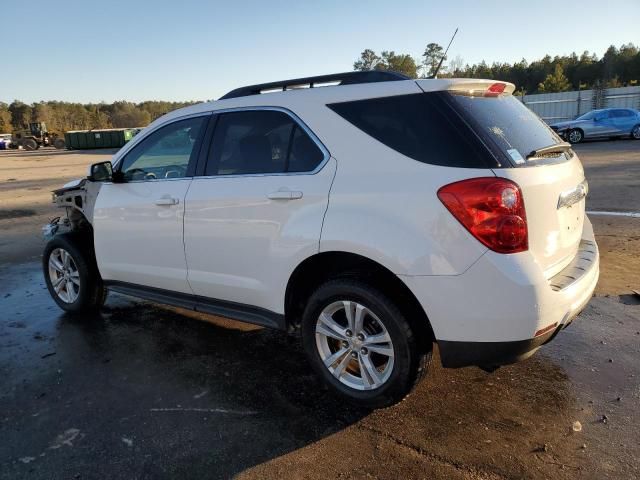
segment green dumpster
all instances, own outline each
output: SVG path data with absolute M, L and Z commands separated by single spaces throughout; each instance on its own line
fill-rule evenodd
M 133 138 L 138 129 L 124 128 L 118 129 L 81 130 L 71 131 L 65 132 L 65 147 L 68 149 L 89 149 L 112 148 L 120 148 Z

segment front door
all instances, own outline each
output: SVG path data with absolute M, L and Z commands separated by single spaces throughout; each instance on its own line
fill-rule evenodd
M 326 150 L 300 122 L 288 113 L 276 110 L 252 110 L 220 114 L 215 129 L 204 176 L 195 178 L 186 197 L 185 240 L 190 285 L 197 295 L 254 306 L 281 313 L 286 284 L 292 271 L 299 262 L 318 251 L 321 227 L 336 166 Z
M 610 111 L 604 110 L 605 111 L 598 112 L 593 122 L 593 136 L 601 137 L 605 137 L 616 133 L 616 128 L 613 119 L 610 115 Z
M 99 270 L 104 280 L 116 281 L 186 293 L 191 293 L 186 279 L 187 275 L 183 238 L 183 222 L 186 193 L 191 182 L 193 165 L 196 159 L 208 116 L 193 117 L 173 122 L 151 133 L 126 154 L 115 169 L 122 173 L 123 181 L 116 183 L 104 183 L 97 197 L 94 213 L 95 250 Z

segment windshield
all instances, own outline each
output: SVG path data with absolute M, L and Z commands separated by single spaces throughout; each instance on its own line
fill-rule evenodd
M 594 118 L 597 114 L 601 112 L 600 110 L 593 110 L 576 118 L 576 120 L 590 120 Z
M 516 165 L 521 165 L 532 162 L 525 160 L 533 151 L 563 142 L 542 120 L 517 99 L 510 95 L 495 97 L 478 97 L 453 94 L 449 94 L 453 100 L 456 108 L 475 128 L 485 138 L 489 138 L 495 147 L 509 158 Z M 558 154 L 560 160 L 564 160 L 565 156 Z

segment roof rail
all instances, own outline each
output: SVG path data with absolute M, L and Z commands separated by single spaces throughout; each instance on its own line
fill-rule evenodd
M 247 86 L 238 88 L 233 90 L 222 96 L 219 100 L 260 94 L 264 91 L 271 90 L 280 90 L 285 91 L 294 87 L 305 87 L 312 88 L 316 85 L 325 83 L 338 82 L 338 85 L 345 85 L 393 81 L 410 80 L 409 76 L 393 71 L 370 70 L 372 71 L 359 71 L 340 73 L 286 80 Z

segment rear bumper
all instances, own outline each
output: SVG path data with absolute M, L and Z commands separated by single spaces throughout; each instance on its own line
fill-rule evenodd
M 547 279 L 529 252 L 507 255 L 488 252 L 464 273 L 456 276 L 402 277 L 422 305 L 431 323 L 439 347 L 442 362 L 444 367 L 485 366 L 497 366 L 515 362 L 528 357 L 574 319 L 584 308 L 592 296 L 599 276 L 599 256 L 590 222 L 585 218 L 581 249 L 575 257 L 590 259 L 573 262 L 554 277 Z
M 469 366 L 478 366 L 486 368 L 491 368 L 518 362 L 527 358 L 533 354 L 543 345 L 552 340 L 562 327 L 558 327 L 547 333 L 531 339 L 505 342 L 488 342 L 438 341 L 438 345 L 442 364 L 445 368 L 457 368 Z

